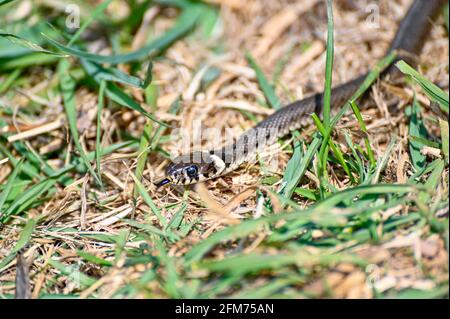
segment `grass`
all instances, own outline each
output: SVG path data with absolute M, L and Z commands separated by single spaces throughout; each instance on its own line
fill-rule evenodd
M 378 61 L 376 52 L 361 52 L 337 37 L 342 28 L 359 35 L 365 19 L 356 23 L 352 14 L 328 1 L 317 5 L 307 14 L 317 27 L 299 18 L 278 34 L 259 33 L 263 26 L 246 21 L 249 11 L 267 24 L 294 9 L 283 1 L 270 3 L 270 10 L 242 3 L 235 11 L 204 2 L 186 0 L 144 1 L 130 5 L 121 0 L 105 1 L 94 10 L 82 10 L 80 29 L 67 30 L 64 13 L 35 3 L 22 20 L 13 18 L 20 1 L 0 1 L 0 18 L 12 19 L 0 28 L 0 298 L 14 298 L 15 259 L 20 250 L 31 260 L 30 279 L 33 298 L 439 298 L 448 297 L 448 185 L 449 161 L 448 138 L 448 47 L 447 40 L 448 11 L 436 22 L 417 68 L 400 61 L 396 65 L 406 78 L 400 83 L 379 83 L 376 78 L 395 58 L 395 52 Z M 245 165 L 229 175 L 206 183 L 208 198 L 193 189 L 172 187 L 156 190 L 152 184 L 162 175 L 170 154 L 180 148 L 172 128 L 183 127 L 191 130 L 192 119 L 202 119 L 204 126 L 244 130 L 263 118 L 261 114 L 278 108 L 296 97 L 313 93 L 325 87 L 323 119 L 313 114 L 314 124 L 279 141 L 276 151 L 261 155 L 258 164 Z M 333 115 L 330 94 L 332 84 L 358 76 L 362 69 L 351 67 L 358 60 L 370 71 L 363 84 L 342 110 Z M 311 39 L 315 39 L 327 20 L 326 50 L 317 55 L 308 54 Z M 63 125 L 29 137 L 21 135 L 54 120 L 63 113 Z M 216 107 L 216 101 L 248 102 L 250 107 L 234 109 Z M 357 98 L 371 90 L 375 96 L 369 108 Z M 97 39 L 107 49 L 92 52 L 93 39 Z M 385 43 L 383 38 L 369 39 L 371 49 Z M 391 24 L 401 18 L 383 14 L 380 18 Z M 210 68 L 196 84 L 194 78 L 206 65 Z M 296 58 L 311 59 L 296 71 Z M 368 284 L 376 272 L 376 286 Z M 186 90 L 197 94 L 186 99 Z M 268 44 L 262 54 L 260 43 Z M 278 159 L 274 168 L 270 159 Z

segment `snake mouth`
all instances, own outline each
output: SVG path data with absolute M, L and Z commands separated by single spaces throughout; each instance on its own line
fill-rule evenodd
M 167 178 L 164 178 L 164 179 L 156 183 L 153 184 L 157 187 L 155 188 L 159 188 L 171 182 L 171 180 Z

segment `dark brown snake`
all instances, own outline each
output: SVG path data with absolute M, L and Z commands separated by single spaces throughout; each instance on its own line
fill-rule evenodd
M 208 151 L 199 151 L 177 157 L 165 170 L 166 177 L 155 185 L 159 187 L 169 183 L 187 185 L 214 178 L 228 173 L 234 170 L 243 163 L 252 160 L 261 149 L 274 143 L 280 138 L 292 131 L 297 130 L 312 122 L 311 114 L 321 115 L 323 106 L 323 93 L 319 93 L 292 103 L 280 109 L 252 128 L 242 134 L 235 143 L 228 145 L 216 150 Z M 420 52 L 432 25 L 432 21 L 439 12 L 446 0 L 415 0 L 402 21 L 386 55 L 396 50 L 397 55 L 393 63 L 382 72 L 381 77 L 397 75 L 398 71 L 393 64 L 401 59 L 413 65 L 415 64 L 415 58 Z M 362 84 L 368 74 L 364 74 L 350 81 L 332 88 L 331 105 L 334 112 L 342 108 Z

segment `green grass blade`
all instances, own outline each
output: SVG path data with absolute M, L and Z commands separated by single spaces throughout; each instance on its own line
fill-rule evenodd
M 0 0 L 0 6 L 4 5 L 11 2 L 16 1 L 14 0 Z
M 6 79 L 1 83 L 0 84 L 0 94 L 2 94 L 7 91 L 14 82 L 20 75 L 22 71 L 22 69 L 20 68 L 16 68 L 12 73 L 8 75 Z
M 58 72 L 60 79 L 60 86 L 63 97 L 66 114 L 69 127 L 73 141 L 84 163 L 88 169 L 91 174 L 99 185 L 103 188 L 103 185 L 101 180 L 97 175 L 89 161 L 83 148 L 80 143 L 78 131 L 77 126 L 77 114 L 75 96 L 75 82 L 70 75 L 68 71 L 70 66 L 69 62 L 66 60 L 61 60 L 58 68 Z
M 49 166 L 47 162 L 32 148 L 31 148 L 24 143 L 20 141 L 19 141 L 12 143 L 13 146 L 16 151 L 25 158 L 26 158 L 29 163 L 35 167 L 36 171 L 42 171 L 48 176 L 52 175 L 55 172 L 53 168 Z
M 318 130 L 322 134 L 324 138 L 324 142 L 322 142 L 321 148 L 319 152 L 319 159 L 322 163 L 321 176 L 324 176 L 327 159 L 328 157 L 326 149 L 326 146 L 329 145 L 338 160 L 342 166 L 347 175 L 354 184 L 355 182 L 354 178 L 351 173 L 346 161 L 341 150 L 336 145 L 332 140 L 327 132 L 327 130 L 316 114 L 313 114 L 312 116 Z
M 53 178 L 49 178 L 42 181 L 34 185 L 28 189 L 19 196 L 15 200 L 8 208 L 5 212 L 0 215 L 0 223 L 6 223 L 10 216 L 14 214 L 15 215 L 19 214 L 29 207 L 35 202 L 39 199 L 39 197 L 53 187 L 57 180 Z
M 441 146 L 442 153 L 443 153 L 447 163 L 449 163 L 449 125 L 448 121 L 445 121 L 441 119 L 439 119 L 439 124 L 441 132 L 442 148 Z
M 97 5 L 95 9 L 89 17 L 81 26 L 74 35 L 73 35 L 68 44 L 68 48 L 69 47 L 75 42 L 91 23 L 95 21 L 100 14 L 107 8 L 112 1 L 113 0 L 107 0 L 101 3 L 102 4 Z
M 54 259 L 49 259 L 48 264 L 58 270 L 64 275 L 71 279 L 74 283 L 79 284 L 82 286 L 84 286 L 88 287 L 94 284 L 97 280 L 89 276 L 84 274 L 76 267 L 71 265 L 71 266 L 66 265 Z
M 133 174 L 131 175 L 135 183 L 136 189 L 142 197 L 145 203 L 151 208 L 153 212 L 157 217 L 162 225 L 165 226 L 167 225 L 167 221 L 155 204 L 150 196 L 145 189 L 145 188 L 137 178 Z
M 22 170 L 23 172 L 24 173 L 32 179 L 43 180 L 43 177 L 38 174 L 38 172 L 34 166 L 27 162 L 24 162 Z M 16 167 L 18 164 L 20 160 L 16 159 L 16 158 L 0 140 L 0 150 L 3 155 L 8 158 L 8 159 L 12 166 Z
M 97 172 L 99 178 L 101 179 L 101 117 L 102 111 L 104 107 L 104 94 L 106 86 L 106 82 L 104 81 L 103 80 L 100 84 L 97 109 L 97 120 L 96 135 L 95 156 Z
M 371 183 L 374 184 L 378 183 L 380 177 L 382 172 L 386 166 L 388 162 L 395 145 L 396 141 L 396 137 L 393 137 L 386 150 L 385 153 L 381 159 L 379 159 L 376 168 L 375 172 L 372 177 L 371 179 Z
M 111 68 L 103 67 L 97 64 L 93 63 L 89 64 L 94 69 L 89 71 L 90 74 L 95 74 L 95 77 L 98 82 L 104 80 L 102 81 L 114 82 L 123 84 L 142 89 L 144 89 L 148 86 L 151 81 L 152 77 L 152 64 L 150 61 L 147 69 L 145 78 L 142 80 L 137 77 L 129 75 L 123 72 L 116 68 Z
M 135 175 L 138 181 L 141 181 L 147 160 L 150 149 L 149 147 L 150 143 L 150 136 L 152 131 L 154 127 L 151 121 L 147 120 L 147 122 L 144 127 L 143 132 L 140 139 L 138 153 L 139 153 L 136 166 Z M 157 85 L 150 85 L 145 92 L 146 100 L 147 104 L 149 104 L 152 111 L 155 111 L 157 107 L 158 89 Z M 135 188 L 133 193 L 136 198 L 137 195 L 137 189 Z
M 94 255 L 87 252 L 81 250 L 77 250 L 77 255 L 87 261 L 98 265 L 110 267 L 113 266 L 113 263 L 109 261 L 102 258 L 100 258 Z
M 63 52 L 78 58 L 87 60 L 98 63 L 117 64 L 126 63 L 139 60 L 145 58 L 154 57 L 164 50 L 174 42 L 189 32 L 194 26 L 201 12 L 200 6 L 196 6 L 184 10 L 178 19 L 174 27 L 166 32 L 164 35 L 151 42 L 142 48 L 130 53 L 117 55 L 105 56 L 94 54 L 83 51 L 61 44 L 45 34 L 42 34 L 45 39 L 51 44 Z
M 301 250 L 297 251 L 293 251 L 289 254 L 266 255 L 256 254 L 255 253 L 246 255 L 233 256 L 217 261 L 205 261 L 200 263 L 199 266 L 213 272 L 229 273 L 233 276 L 238 275 L 243 275 L 249 273 L 256 273 L 263 270 L 268 270 L 272 269 L 277 270 L 282 269 L 286 266 L 292 265 L 294 264 L 300 266 L 312 262 L 322 265 L 338 262 L 352 262 L 364 266 L 368 263 L 359 257 L 346 254 L 332 254 L 324 252 L 318 255 L 314 255 Z
M 424 138 L 412 135 L 411 134 L 408 138 L 409 140 L 413 142 L 417 142 L 419 144 L 435 148 L 441 148 L 441 144 L 436 142 L 431 141 Z
M 418 188 L 408 185 L 399 185 L 382 184 L 378 185 L 371 185 L 354 187 L 332 195 L 326 199 L 306 209 L 293 212 L 277 214 L 259 218 L 255 220 L 247 220 L 237 225 L 228 227 L 213 234 L 193 247 L 185 256 L 188 263 L 199 261 L 208 251 L 221 242 L 241 238 L 258 231 L 262 226 L 282 220 L 289 222 L 302 220 L 305 223 L 310 222 L 313 215 L 316 222 L 321 220 L 325 222 L 333 215 L 330 209 L 341 202 L 366 194 L 385 194 L 389 195 L 393 193 L 401 194 L 413 192 Z
M 448 299 L 449 289 L 448 285 L 443 286 L 428 290 L 422 290 L 410 288 L 411 289 L 405 289 L 394 293 L 390 293 L 382 298 L 389 299 L 410 299 L 408 300 L 415 299 Z
M 316 137 L 310 144 L 305 154 L 302 157 L 300 148 L 302 144 L 298 141 L 294 143 L 294 153 L 287 165 L 284 175 L 283 179 L 286 184 L 280 191 L 280 195 L 281 195 L 287 198 L 291 198 L 294 191 L 301 179 L 304 175 L 315 154 L 321 143 L 321 139 Z
M 121 89 L 113 83 L 107 83 L 106 88 L 106 95 L 112 100 L 120 105 L 127 107 L 136 111 L 140 113 L 153 121 L 158 123 L 163 126 L 170 127 L 169 125 L 159 120 L 149 113 L 138 103 Z M 80 60 L 85 69 L 88 74 L 93 77 L 96 82 L 100 83 L 103 79 L 97 75 L 98 65 L 95 64 L 86 60 Z
M 353 101 L 352 100 L 350 104 L 351 106 L 354 114 L 357 119 L 357 120 L 364 135 L 364 139 L 366 148 L 370 163 L 372 167 L 375 167 L 376 163 L 375 157 L 368 137 L 367 130 L 365 123 L 359 110 L 359 108 L 355 102 Z
M 11 70 L 18 68 L 24 68 L 32 66 L 44 65 L 48 64 L 52 64 L 58 61 L 60 58 L 53 55 L 44 54 L 40 53 L 27 54 L 27 55 L 10 58 L 0 58 L 0 72 Z
M 333 194 L 326 199 L 314 205 L 314 208 L 324 211 L 324 210 L 328 210 L 340 203 L 353 198 L 366 194 L 382 194 L 405 193 L 412 192 L 417 189 L 413 186 L 409 185 L 393 184 L 375 184 L 373 185 L 364 185 L 346 189 L 338 193 Z
M 424 91 L 429 98 L 440 105 L 442 111 L 446 113 L 448 117 L 449 111 L 449 95 L 446 93 L 436 85 L 427 79 L 425 77 L 415 70 L 404 61 L 400 61 L 395 64 L 401 72 L 412 77 L 412 78 Z
M 323 120 L 325 128 L 329 129 L 330 125 L 331 101 L 332 72 L 333 68 L 334 50 L 334 25 L 332 1 L 331 0 L 327 0 L 327 18 L 328 16 L 327 30 L 326 58 L 325 83 L 323 103 Z
M 43 48 L 39 45 L 17 35 L 1 31 L 1 28 L 0 31 L 0 37 L 7 39 L 13 43 L 19 45 L 35 52 L 38 53 L 50 55 L 57 57 L 68 57 L 68 55 L 50 51 Z
M 22 231 L 20 235 L 20 237 L 15 246 L 13 250 L 14 252 L 18 252 L 19 250 L 23 248 L 27 245 L 31 238 L 36 225 L 36 220 L 34 219 L 29 219 Z
M 275 109 L 279 109 L 281 107 L 281 103 L 276 94 L 274 89 L 253 57 L 248 51 L 245 55 L 249 64 L 255 72 L 260 87 L 263 92 L 266 99 L 270 106 Z
M 187 204 L 184 202 L 179 209 L 173 216 L 168 223 L 166 227 L 166 229 L 174 229 L 178 228 L 182 220 L 183 215 L 187 208 Z
M 169 295 L 173 298 L 178 298 L 182 297 L 179 290 L 180 279 L 177 272 L 175 265 L 174 259 L 168 255 L 164 245 L 159 238 L 154 238 L 156 247 L 159 253 L 158 258 L 160 261 L 161 265 L 165 267 L 166 277 L 164 281 L 164 285 L 165 289 Z
M 445 163 L 442 159 L 437 162 L 436 166 L 432 172 L 431 173 L 424 185 L 425 187 L 426 192 L 421 192 L 418 197 L 417 200 L 425 204 L 431 197 L 430 193 L 431 194 L 435 193 L 440 181 L 442 177 L 442 174 L 445 168 Z
M 0 216 L 2 213 L 2 209 L 5 202 L 12 188 L 18 174 L 21 172 L 24 160 L 20 160 L 14 168 L 12 172 L 9 176 L 5 189 L 0 194 Z
M 31 238 L 34 231 L 36 225 L 36 221 L 33 219 L 29 219 L 20 234 L 19 240 L 16 243 L 12 251 L 4 258 L 0 262 L 0 271 L 12 261 L 16 256 L 17 252 L 18 252 L 27 245 Z

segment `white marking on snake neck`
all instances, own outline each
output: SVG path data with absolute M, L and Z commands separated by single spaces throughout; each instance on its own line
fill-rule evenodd
M 215 169 L 216 167 L 217 173 L 215 174 L 220 174 L 226 167 L 226 165 L 224 161 L 219 157 L 215 155 L 210 155 L 211 158 L 214 164 Z

